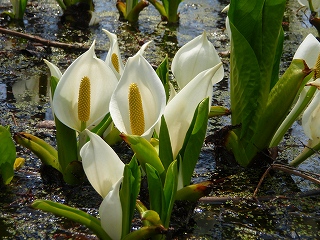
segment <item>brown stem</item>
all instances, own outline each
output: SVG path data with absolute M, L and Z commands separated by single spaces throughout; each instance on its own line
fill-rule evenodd
M 281 199 L 291 199 L 305 197 L 316 196 L 320 195 L 320 189 L 314 189 L 316 190 L 312 190 L 304 192 L 300 192 L 294 195 L 291 195 L 290 197 L 282 195 L 276 195 L 278 196 L 273 195 L 254 197 L 231 197 L 227 196 L 217 197 L 203 197 L 199 199 L 200 204 L 201 203 L 208 204 L 224 204 L 230 202 L 235 203 L 239 203 L 239 202 L 244 200 L 249 201 L 253 201 L 264 202 L 268 201 L 268 202 Z
M 319 177 L 319 175 L 299 170 L 295 168 L 288 166 L 280 164 L 271 164 L 271 165 L 265 172 L 261 178 L 253 194 L 253 197 L 256 197 L 257 192 L 266 176 L 269 172 L 271 169 L 278 170 L 291 174 L 301 177 L 317 184 L 320 184 L 320 180 L 317 179 L 309 175 L 313 175 Z
M 51 40 L 46 39 L 36 36 L 7 29 L 0 27 L 0 33 L 1 33 L 22 38 L 30 40 L 34 42 L 40 43 L 46 46 L 56 47 L 59 48 L 65 49 L 69 49 L 86 50 L 90 48 L 81 44 L 71 44 L 54 41 L 49 41 Z

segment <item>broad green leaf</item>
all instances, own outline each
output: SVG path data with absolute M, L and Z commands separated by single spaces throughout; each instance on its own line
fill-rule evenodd
M 238 0 L 236 1 L 231 1 L 228 14 L 230 21 L 230 26 L 232 34 L 230 64 L 231 62 L 230 84 L 230 89 L 232 120 L 233 125 L 241 124 L 241 128 L 235 129 L 234 132 L 238 137 L 238 142 L 245 147 L 248 159 L 249 163 L 257 152 L 252 150 L 252 138 L 256 133 L 258 128 L 266 128 L 266 126 L 261 126 L 262 116 L 268 103 L 270 89 L 276 84 L 283 40 L 282 21 L 286 0 L 257 0 L 253 1 L 245 0 Z M 235 148 L 239 150 L 240 146 Z
M 279 78 L 280 64 L 282 54 L 283 50 L 284 33 L 285 32 L 281 29 L 278 41 L 278 45 L 276 49 L 275 58 L 274 64 L 272 72 L 270 86 L 270 90 L 272 89 L 277 82 Z
M 160 176 L 156 169 L 151 165 L 147 163 L 146 166 L 146 170 L 148 186 L 149 193 L 150 209 L 156 211 L 161 217 L 163 211 L 166 211 L 165 201 L 164 197 L 163 188 L 163 184 Z M 160 217 L 162 221 L 164 220 Z
M 164 202 L 164 209 L 162 210 L 161 217 L 164 227 L 168 228 L 169 227 L 170 219 L 174 203 L 176 197 L 178 181 L 178 176 L 177 159 L 170 164 L 170 165 L 167 171 L 165 182 L 163 190 L 165 204 Z
M 254 134 L 258 119 L 262 109 L 264 107 L 267 96 L 264 90 L 262 92 L 260 80 L 261 79 L 259 63 L 255 53 L 246 39 L 235 27 L 230 20 L 230 25 L 232 32 L 231 51 L 232 53 L 230 57 L 231 70 L 230 75 L 230 91 L 232 119 L 232 125 L 236 125 L 241 123 L 241 129 L 236 129 L 235 131 L 238 136 L 244 139 L 244 142 Z
M 102 228 L 99 220 L 96 218 L 82 211 L 65 205 L 47 200 L 36 200 L 31 205 L 33 208 L 41 210 L 55 214 L 55 215 L 65 217 L 73 221 L 77 222 L 86 226 L 96 234 L 100 239 L 107 240 L 112 240 Z
M 161 123 L 159 135 L 159 156 L 162 163 L 166 171 L 173 160 L 173 157 L 171 145 L 170 138 L 166 122 L 164 116 L 162 116 L 161 121 Z
M 4 184 L 9 184 L 11 181 L 14 175 L 14 164 L 16 157 L 16 150 L 15 145 L 11 137 L 11 135 L 8 129 L 0 125 L 0 174 L 2 178 Z
M 259 60 L 261 68 L 261 74 L 262 78 L 261 81 L 267 81 L 270 85 L 265 87 L 269 93 L 271 91 L 270 86 L 273 87 L 277 80 L 277 74 L 279 74 L 279 69 L 280 59 L 282 54 L 283 40 L 283 35 L 282 22 L 286 4 L 286 0 L 266 0 L 263 7 L 262 18 L 262 35 L 261 33 L 262 40 L 262 44 L 261 49 L 262 55 Z
M 195 111 L 193 119 L 187 132 L 185 137 L 183 146 L 179 153 L 182 158 L 182 165 L 179 166 L 179 168 L 182 168 L 183 178 L 183 186 L 189 185 L 191 180 L 192 175 L 196 164 L 198 160 L 201 149 L 203 145 L 204 140 L 207 128 L 208 117 L 209 107 L 209 97 L 201 101 Z

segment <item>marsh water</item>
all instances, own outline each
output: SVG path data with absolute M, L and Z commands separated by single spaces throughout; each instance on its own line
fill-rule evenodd
M 320 207 L 318 186 L 304 179 L 278 171 L 272 171 L 263 183 L 259 192 L 260 199 L 254 201 L 251 197 L 265 169 L 245 170 L 227 163 L 228 157 L 218 162 L 215 158 L 215 146 L 209 143 L 204 145 L 195 171 L 193 182 L 212 180 L 216 183 L 209 196 L 214 198 L 201 201 L 186 215 L 182 219 L 174 218 L 172 226 L 177 228 L 172 238 L 177 239 L 313 239 L 320 238 Z M 206 30 L 209 39 L 221 54 L 226 74 L 224 79 L 214 87 L 214 97 L 213 104 L 229 107 L 228 84 L 228 58 L 225 53 L 229 50 L 229 41 L 225 28 L 225 13 L 220 12 L 229 2 L 222 0 L 185 0 L 180 5 L 180 25 L 170 27 L 161 22 L 158 12 L 150 5 L 140 15 L 138 24 L 133 26 L 120 21 L 114 0 L 95 1 L 95 10 L 100 20 L 98 25 L 83 30 L 68 28 L 60 23 L 61 10 L 54 0 L 29 1 L 23 23 L 10 23 L 3 18 L 0 19 L 1 27 L 6 28 L 51 40 L 82 45 L 88 48 L 95 39 L 97 55 L 104 60 L 109 46 L 108 37 L 100 30 L 104 28 L 117 34 L 123 61 L 134 54 L 145 41 L 153 40 L 144 54 L 151 64 L 157 67 L 167 53 L 170 61 L 181 46 Z M 56 64 L 63 72 L 84 50 L 77 50 L 48 47 L 29 40 L 0 33 L 0 125 L 10 125 L 12 133 L 23 131 L 37 135 L 54 145 L 55 131 L 51 123 L 52 115 L 48 98 L 48 87 L 49 71 L 42 59 L 46 59 Z M 25 165 L 15 172 L 14 180 L 7 186 L 0 186 L 0 239 L 96 239 L 92 232 L 85 227 L 65 219 L 30 208 L 30 203 L 36 199 L 48 199 L 76 207 L 96 216 L 101 199 L 89 184 L 73 187 L 48 183 L 44 170 L 39 159 L 29 151 L 17 145 L 17 155 L 26 159 Z M 308 21 L 307 14 L 300 10 L 297 1 L 289 0 L 283 23 L 285 34 L 285 41 L 282 68 L 286 68 L 299 44 L 308 33 L 315 33 Z M 307 140 L 301 129 L 301 125 L 298 120 L 290 130 L 279 147 L 278 162 L 286 163 L 294 157 L 303 147 Z M 208 136 L 230 123 L 230 116 L 210 119 Z M 315 155 L 312 159 L 301 165 L 300 169 L 320 174 L 319 156 Z M 116 147 L 122 158 L 127 157 L 128 149 L 124 144 Z M 0 12 L 10 9 L 10 0 L 0 0 Z

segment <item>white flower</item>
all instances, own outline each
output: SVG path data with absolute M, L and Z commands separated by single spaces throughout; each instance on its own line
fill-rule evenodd
M 201 72 L 180 91 L 167 105 L 164 112 L 164 116 L 168 127 L 173 154 L 174 159 L 175 159 L 183 144 L 186 133 L 191 123 L 195 110 L 197 106 L 204 98 L 209 97 L 209 101 L 210 103 L 213 93 L 212 85 L 222 80 L 214 76 L 216 74 L 220 75 L 219 70 L 223 63 L 218 63 L 217 65 L 207 70 Z M 159 130 L 157 128 L 157 133 Z M 212 78 L 214 81 L 213 83 Z
M 203 34 L 195 38 L 180 48 L 175 55 L 172 64 L 171 69 L 180 89 L 181 89 L 185 86 L 195 77 L 201 72 L 215 66 L 219 63 L 221 63 L 220 57 L 218 55 L 212 43 L 208 41 L 205 31 Z M 220 68 L 214 76 L 213 82 L 219 81 L 223 78 L 224 72 L 223 68 Z
M 105 61 L 109 67 L 113 70 L 119 80 L 123 72 L 124 68 L 123 61 L 122 63 L 120 52 L 118 43 L 116 35 L 104 29 L 102 29 L 107 35 L 110 41 L 110 45 L 108 53 Z
M 118 130 L 127 134 L 139 135 L 144 137 L 150 139 L 156 124 L 160 119 L 165 107 L 166 100 L 164 88 L 160 79 L 152 67 L 142 55 L 143 52 L 146 46 L 146 43 L 139 52 L 134 56 L 129 58 L 127 62 L 122 76 L 112 96 L 110 103 L 110 113 L 114 123 Z M 130 97 L 129 94 L 129 88 L 130 90 Z
M 111 191 L 112 187 L 123 175 L 124 163 L 120 160 L 118 156 L 113 150 L 102 138 L 86 129 L 85 131 L 90 138 L 90 140 L 81 148 L 80 153 L 82 160 L 83 167 L 89 181 L 95 190 L 104 198 Z
M 105 63 L 105 62 L 97 58 L 94 52 L 94 41 L 89 50 L 87 51 L 79 57 L 72 63 L 61 77 L 56 88 L 53 98 L 53 109 L 57 118 L 64 124 L 69 127 L 80 132 L 85 128 L 89 128 L 100 121 L 109 111 L 109 104 L 112 93 L 118 82 L 116 77 L 113 72 Z M 84 89 L 84 93 L 80 92 Z
M 104 199 L 100 206 L 99 213 L 101 220 L 101 225 L 102 227 L 112 239 L 118 239 L 120 240 L 122 232 L 122 208 L 119 193 L 120 184 L 122 183 L 124 167 L 124 163 L 119 158 L 117 154 L 113 150 L 102 138 L 86 129 L 85 131 L 90 138 L 90 141 L 85 144 L 81 149 L 80 154 L 82 158 L 83 167 L 89 181 L 94 188 Z

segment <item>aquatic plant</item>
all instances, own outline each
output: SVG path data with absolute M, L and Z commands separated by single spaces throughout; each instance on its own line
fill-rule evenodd
M 35 138 L 26 137 L 26 134 L 16 134 L 15 138 L 18 143 L 33 150 L 45 164 L 53 167 L 62 173 L 65 181 L 70 184 L 76 184 L 81 182 L 81 165 L 79 153 L 80 149 L 86 141 L 86 137 L 81 134 L 83 130 L 87 128 L 92 129 L 96 127 L 95 132 L 100 129 L 102 131 L 100 125 L 96 126 L 101 120 L 107 121 L 109 109 L 108 107 L 112 93 L 116 86 L 118 81 L 112 70 L 108 67 L 104 61 L 96 57 L 94 51 L 94 41 L 89 50 L 76 59 L 62 75 L 60 71 L 54 64 L 46 61 L 51 71 L 52 108 L 55 115 L 55 120 L 57 132 L 56 136 L 57 140 L 57 150 L 53 150 L 49 144 L 41 143 L 39 147 L 35 148 L 29 143 L 38 142 Z M 79 134 L 79 139 L 77 139 L 77 131 Z
M 14 175 L 14 166 L 16 159 L 16 152 L 15 145 L 12 139 L 11 134 L 8 128 L 0 125 L 0 176 L 4 184 L 9 184 L 11 181 Z
M 110 114 L 117 129 L 123 133 L 142 136 L 148 139 L 150 139 L 153 133 L 155 125 L 160 119 L 163 113 L 165 107 L 166 101 L 165 91 L 161 81 L 157 74 L 152 67 L 142 55 L 148 43 L 145 43 L 135 56 L 129 58 L 126 64 L 122 75 L 117 86 L 112 95 L 110 103 Z
M 178 8 L 179 4 L 184 0 L 161 0 L 162 3 L 159 2 L 161 1 L 153 0 L 149 0 L 150 3 L 157 9 L 161 16 L 162 20 L 162 21 L 166 21 L 170 24 L 177 23 L 179 22 L 179 17 Z
M 3 13 L 7 15 L 12 19 L 19 20 L 22 20 L 25 13 L 26 8 L 27 4 L 27 0 L 10 0 L 11 3 L 13 8 L 11 13 L 7 11 Z
M 311 73 L 312 71 L 302 59 L 293 59 L 292 63 L 285 73 L 279 79 L 279 66 L 282 49 L 283 40 L 282 19 L 286 1 L 271 1 L 256 1 L 244 4 L 245 1 L 231 1 L 228 13 L 232 37 L 231 38 L 231 53 L 230 58 L 231 70 L 230 77 L 231 117 L 233 125 L 238 127 L 230 131 L 226 137 L 226 146 L 234 155 L 238 163 L 244 166 L 248 166 L 253 163 L 258 153 L 268 148 L 274 135 L 289 111 L 297 95 L 298 96 L 306 82 L 305 77 Z
M 149 2 L 145 0 L 139 0 L 141 1 L 135 0 L 126 0 L 125 2 L 120 0 L 117 0 L 116 6 L 120 14 L 120 19 L 126 20 L 127 21 L 131 23 L 135 23 L 138 21 L 139 15 L 142 10 L 149 5 Z

